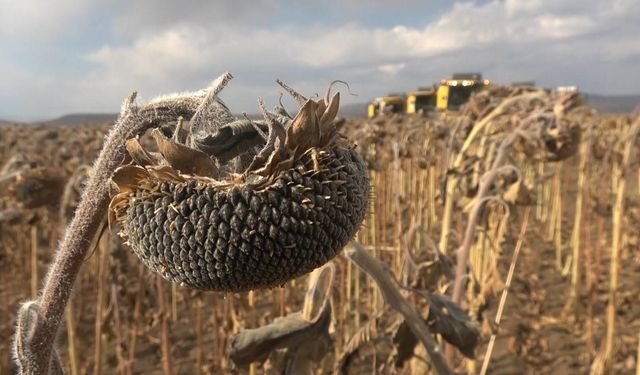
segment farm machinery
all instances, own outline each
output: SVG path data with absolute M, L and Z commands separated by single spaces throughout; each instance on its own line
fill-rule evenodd
M 395 113 L 403 113 L 412 114 L 433 112 L 434 110 L 447 111 L 455 111 L 468 101 L 473 93 L 480 91 L 488 87 L 490 83 L 489 80 L 483 79 L 481 73 L 454 73 L 450 79 L 442 79 L 439 86 L 423 87 L 406 95 L 397 93 L 383 97 L 377 98 L 368 105 L 368 117 L 373 118 L 381 115 Z

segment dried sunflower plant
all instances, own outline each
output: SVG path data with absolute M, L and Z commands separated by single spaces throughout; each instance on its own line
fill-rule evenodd
M 340 94 L 330 95 L 331 85 L 322 99 L 310 100 L 278 81 L 300 106 L 296 116 L 290 116 L 281 105 L 268 112 L 262 99 L 258 103 L 264 119 L 236 118 L 217 96 L 233 76 L 226 72 L 207 90 L 161 97 L 142 105 L 136 105 L 136 92 L 126 99 L 118 120 L 107 136 L 74 216 L 65 232 L 38 298 L 24 303 L 19 311 L 14 346 L 15 359 L 21 374 L 55 374 L 63 372 L 54 344 L 55 336 L 80 268 L 99 232 L 107 212 L 110 226 L 119 223 L 121 236 L 147 267 L 173 282 L 197 289 L 235 292 L 279 286 L 328 262 L 354 237 L 366 214 L 370 187 L 364 163 L 351 142 L 339 134 L 334 125 L 339 106 Z M 152 152 L 143 147 L 139 137 L 149 129 L 159 152 Z

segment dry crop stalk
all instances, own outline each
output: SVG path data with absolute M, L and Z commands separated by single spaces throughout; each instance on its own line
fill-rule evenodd
M 178 295 L 177 286 L 174 282 L 171 285 L 171 320 L 175 322 L 178 319 L 177 304 Z
M 115 353 L 117 361 L 116 372 L 120 374 L 125 373 L 126 367 L 127 366 L 123 351 L 123 339 L 122 335 L 123 331 L 120 316 L 119 304 L 118 303 L 116 285 L 111 283 L 111 300 L 113 305 L 114 327 L 116 341 L 115 346 Z
M 586 286 L 588 297 L 587 309 L 586 328 L 586 336 L 587 346 L 591 359 L 591 353 L 594 347 L 594 316 L 593 314 L 596 301 L 596 289 L 595 291 L 596 279 L 598 274 L 593 253 L 598 246 L 599 245 L 593 246 L 592 234 L 592 230 L 587 230 L 586 235 L 584 252 L 585 256 Z M 587 223 L 591 223 L 593 213 L 589 206 L 587 206 L 584 221 Z
M 402 237 L 402 198 L 403 194 L 402 190 L 404 187 L 401 160 L 399 154 L 399 144 L 395 141 L 392 145 L 393 157 L 394 179 L 395 183 L 394 188 L 394 202 L 393 202 L 395 221 L 394 219 L 395 227 L 395 238 L 398 239 L 395 243 L 397 244 L 396 251 L 395 250 L 392 264 L 395 268 L 396 273 L 400 268 L 400 263 L 402 259 L 401 252 L 401 241 L 399 241 Z
M 482 160 L 485 160 L 488 165 L 489 163 L 495 147 L 495 143 L 491 143 L 491 149 L 488 151 L 486 145 L 488 141 L 487 128 L 485 127 L 482 132 L 479 144 L 476 148 L 476 155 L 477 161 L 473 165 L 472 186 L 478 186 L 481 175 L 481 168 Z
M 487 115 L 477 122 L 465 140 L 461 148 L 451 166 L 452 170 L 460 170 L 464 161 L 466 152 L 474 141 L 477 135 L 496 118 L 505 113 L 510 106 L 523 100 L 530 100 L 538 98 L 542 98 L 547 95 L 542 91 L 524 94 L 505 99 Z M 446 198 L 443 216 L 439 248 L 442 253 L 447 254 L 454 202 L 457 198 L 457 189 L 459 181 L 459 177 L 455 175 L 451 175 L 447 179 L 445 188 L 446 192 Z
M 467 261 L 474 236 L 477 222 L 480 212 L 486 200 L 487 194 L 507 156 L 507 152 L 520 136 L 518 133 L 512 133 L 503 140 L 498 149 L 494 158 L 492 168 L 482 176 L 476 197 L 468 218 L 468 222 L 460 249 L 457 255 L 457 262 L 452 297 L 453 301 L 458 304 L 461 302 L 463 287 L 466 271 Z
M 360 270 L 357 268 L 355 268 L 352 273 L 355 278 L 354 287 L 354 292 L 355 296 L 354 301 L 354 308 L 350 309 L 354 314 L 354 326 L 355 324 L 354 330 L 357 331 L 360 327 L 361 323 L 360 318 L 360 297 L 361 283 L 360 278 L 361 280 Z
M 369 213 L 368 220 L 369 238 L 369 244 L 373 250 L 373 256 L 377 258 L 379 257 L 378 250 L 378 246 L 376 226 L 377 224 L 376 209 L 371 209 Z M 374 312 L 379 309 L 379 303 L 378 294 L 377 290 L 373 288 L 369 288 L 368 292 L 373 294 L 372 297 L 372 307 L 370 311 L 370 316 L 373 316 Z M 378 173 L 374 171 L 370 171 L 369 173 L 372 184 L 372 192 L 375 197 L 375 191 L 379 177 Z
M 548 184 L 547 180 L 542 178 L 545 174 L 545 162 L 540 160 L 537 164 L 537 178 L 542 179 L 540 184 L 535 185 L 537 190 L 536 195 L 537 199 L 536 218 L 543 223 L 547 222 L 546 212 L 547 202 L 546 198 L 547 196 L 546 192 Z
M 433 367 L 438 375 L 454 374 L 448 366 L 442 352 L 442 350 L 432 336 L 430 330 L 412 306 L 402 295 L 397 284 L 397 280 L 391 277 L 385 270 L 382 263 L 370 255 L 360 243 L 352 241 L 350 247 L 345 250 L 345 255 L 360 268 L 364 271 L 368 273 L 370 277 L 374 279 L 381 291 L 385 302 L 402 315 L 416 337 L 421 341 L 428 353 Z
M 581 254 L 580 247 L 581 226 L 583 213 L 583 199 L 585 187 L 585 182 L 587 178 L 586 173 L 586 168 L 590 153 L 590 132 L 589 129 L 580 146 L 580 159 L 578 173 L 578 182 L 575 207 L 574 222 L 571 243 L 573 249 L 572 264 L 571 287 L 571 298 L 573 302 L 576 313 L 578 312 L 580 291 L 579 288 L 581 276 L 580 271 Z
M 96 312 L 94 328 L 95 335 L 94 368 L 94 375 L 100 375 L 102 372 L 102 337 L 103 315 L 103 308 L 106 273 L 109 248 L 107 238 L 107 236 L 103 236 L 99 241 L 99 246 L 98 271 L 96 306 Z
M 638 335 L 638 345 L 637 349 L 636 366 L 636 375 L 640 375 L 640 332 Z
M 524 217 L 520 233 L 516 245 L 503 291 L 501 297 L 495 319 L 495 330 L 498 329 L 501 321 L 508 294 L 521 248 L 524 241 L 528 225 L 530 211 L 530 207 L 525 208 Z M 487 347 L 485 355 L 483 359 L 483 364 L 479 375 L 485 375 L 487 372 L 495 341 L 497 335 L 495 331 L 491 334 L 491 337 Z
M 138 273 L 137 277 L 138 289 L 135 298 L 133 313 L 133 318 L 131 322 L 132 327 L 130 329 L 131 332 L 130 337 L 128 361 L 128 375 L 133 374 L 134 372 L 135 356 L 139 327 L 139 323 L 141 320 L 141 300 L 144 293 L 144 285 L 143 281 L 144 275 L 144 269 L 141 263 L 138 267 Z
M 428 174 L 429 181 L 428 196 L 429 207 L 428 224 L 425 226 L 430 230 L 435 227 L 435 223 L 437 222 L 436 205 L 436 182 L 437 178 L 436 171 L 437 169 L 435 165 L 429 165 Z
M 196 320 L 195 324 L 196 336 L 196 362 L 197 370 L 198 374 L 202 374 L 203 364 L 204 357 L 202 349 L 202 324 L 203 306 L 203 302 L 202 295 L 198 294 L 196 298 Z
M 607 328 L 605 346 L 605 365 L 609 373 L 613 373 L 613 365 L 615 354 L 616 310 L 619 267 L 619 255 L 621 246 L 622 224 L 624 212 L 624 207 L 626 187 L 626 179 L 630 169 L 631 154 L 636 142 L 640 129 L 640 116 L 634 122 L 627 132 L 628 136 L 624 137 L 626 141 L 621 165 L 616 170 L 615 180 L 617 181 L 615 204 L 613 212 L 613 226 L 611 256 L 610 271 L 610 279 L 609 298 L 607 310 Z
M 69 303 L 67 307 L 66 317 L 67 331 L 68 349 L 69 359 L 70 365 L 71 375 L 78 375 L 77 357 L 76 348 L 75 341 L 76 343 L 75 325 L 73 313 L 73 304 Z
M 563 217 L 562 214 L 563 210 L 562 193 L 562 163 L 556 163 L 556 176 L 554 180 L 555 183 L 553 212 L 555 212 L 553 223 L 552 237 L 553 239 L 556 252 L 556 260 L 558 268 L 561 270 L 563 269 L 562 238 L 562 221 Z
M 160 316 L 161 332 L 161 342 L 162 364 L 164 374 L 169 375 L 173 375 L 173 369 L 171 355 L 171 347 L 169 327 L 169 316 L 170 314 L 167 307 L 163 280 L 159 275 L 156 275 L 156 290 L 158 297 L 158 307 Z
M 346 267 L 346 280 L 345 284 L 346 292 L 346 300 L 343 306 L 343 321 L 348 321 L 350 312 L 352 311 L 352 290 L 353 268 L 351 262 L 347 262 Z M 350 336 L 350 329 L 349 325 L 345 325 L 344 336 L 345 342 Z

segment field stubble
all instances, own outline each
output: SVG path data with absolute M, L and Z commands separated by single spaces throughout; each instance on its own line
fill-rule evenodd
M 579 96 L 551 97 L 544 93 L 510 88 L 498 88 L 475 97 L 460 113 L 426 117 L 391 116 L 371 120 L 355 119 L 337 121 L 340 132 L 356 142 L 368 168 L 373 200 L 357 239 L 371 255 L 385 263 L 404 287 L 404 296 L 429 323 L 430 306 L 439 302 L 432 295 L 448 294 L 461 303 L 481 330 L 479 346 L 469 345 L 468 360 L 449 346 L 446 359 L 459 371 L 479 374 L 491 335 L 497 334 L 487 373 L 597 373 L 611 366 L 618 373 L 634 373 L 638 367 L 640 308 L 637 303 L 640 281 L 640 229 L 639 142 L 632 131 L 640 126 L 634 116 L 608 116 L 581 105 Z M 288 282 L 283 288 L 232 294 L 199 292 L 167 283 L 141 265 L 136 256 L 108 228 L 83 265 L 56 342 L 66 373 L 238 373 L 278 373 L 294 361 L 287 350 L 271 352 L 264 366 L 250 365 L 237 369 L 233 364 L 232 339 L 302 310 L 322 321 L 327 313 L 325 345 L 313 363 L 316 373 L 425 373 L 427 355 L 396 312 L 389 308 L 375 282 L 345 257 L 339 255 L 317 280 L 330 298 L 330 305 L 313 306 L 314 297 L 306 297 L 306 277 Z M 0 183 L 5 194 L 0 199 L 0 301 L 0 374 L 13 371 L 10 343 L 19 302 L 36 296 L 66 220 L 72 215 L 91 164 L 110 126 L 20 126 L 3 126 L 0 144 Z M 513 253 L 520 236 L 522 244 L 504 309 L 499 309 Z M 530 221 L 521 234 L 525 214 Z M 466 277 L 454 277 L 462 270 Z

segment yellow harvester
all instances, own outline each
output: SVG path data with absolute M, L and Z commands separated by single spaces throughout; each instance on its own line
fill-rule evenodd
M 451 79 L 442 80 L 437 92 L 437 108 L 441 110 L 458 110 L 461 106 L 467 102 L 473 93 L 486 88 L 490 82 L 482 79 L 482 74 L 478 73 L 458 73 L 453 75 Z
M 437 89 L 434 85 L 434 87 L 419 88 L 419 89 L 410 93 L 407 98 L 406 113 L 413 114 L 423 112 L 428 112 L 433 110 L 436 106 Z
M 368 117 L 372 118 L 382 114 L 400 113 L 405 111 L 406 101 L 406 97 L 402 94 L 389 94 L 388 96 L 377 98 L 371 103 L 368 106 Z

